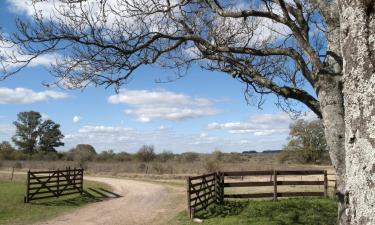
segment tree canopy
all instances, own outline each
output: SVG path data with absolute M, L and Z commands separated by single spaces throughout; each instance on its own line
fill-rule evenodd
M 17 121 L 13 122 L 16 127 L 16 133 L 12 139 L 15 144 L 18 148 L 26 153 L 32 154 L 37 151 L 48 152 L 56 152 L 55 147 L 63 146 L 65 144 L 61 141 L 64 137 L 60 130 L 60 125 L 56 123 L 49 119 L 43 121 L 40 113 L 33 111 L 28 111 L 26 112 L 20 112 L 17 116 Z

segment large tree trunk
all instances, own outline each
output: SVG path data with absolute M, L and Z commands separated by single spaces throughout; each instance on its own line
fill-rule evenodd
M 320 74 L 317 82 L 315 85 L 317 94 L 319 98 L 320 106 L 325 132 L 326 141 L 329 148 L 329 152 L 332 163 L 336 171 L 336 182 L 337 188 L 336 192 L 338 197 L 338 224 L 345 224 L 347 220 L 345 212 L 346 210 L 346 205 L 344 200 L 345 190 L 345 174 L 346 170 L 345 165 L 345 146 L 344 142 L 345 138 L 345 123 L 344 119 L 345 113 L 342 86 L 342 70 L 340 36 L 340 27 L 339 16 L 336 10 L 330 10 L 328 11 L 324 11 L 329 32 L 327 34 L 327 57 L 325 63 L 331 74 Z M 337 9 L 337 4 L 332 4 L 331 8 Z
M 345 113 L 345 135 L 346 169 L 346 200 L 348 204 L 348 208 L 346 211 L 349 220 L 348 224 L 365 225 L 375 225 L 375 50 L 375 9 L 373 0 L 340 0 L 341 37 L 342 51 L 344 62 L 344 73 L 343 86 Z
M 333 78 L 327 75 L 325 79 L 320 80 L 320 86 L 318 94 L 320 101 L 320 106 L 323 118 L 323 125 L 324 123 L 326 141 L 329 148 L 329 152 L 332 163 L 336 171 L 336 177 L 337 193 L 339 201 L 338 206 L 338 219 L 340 224 L 346 224 L 343 222 L 347 221 L 346 215 L 345 213 L 346 205 L 344 201 L 345 187 L 345 147 L 344 143 L 345 135 L 344 108 L 343 103 L 342 86 L 339 77 Z

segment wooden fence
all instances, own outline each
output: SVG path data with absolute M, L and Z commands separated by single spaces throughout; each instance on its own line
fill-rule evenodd
M 36 171 L 28 171 L 27 178 L 27 188 L 26 195 L 23 202 L 27 203 L 33 200 L 49 198 L 80 193 L 81 195 L 83 192 L 83 169 L 75 169 L 67 168 L 64 170 Z
M 323 170 L 288 171 L 280 171 L 274 170 L 272 171 L 242 171 L 220 172 L 187 178 L 187 191 L 188 213 L 189 217 L 193 218 L 195 213 L 202 210 L 207 209 L 208 206 L 215 203 L 222 204 L 225 198 L 272 198 L 276 201 L 278 197 L 317 196 L 328 196 L 328 186 L 327 171 Z M 266 187 L 269 186 L 273 187 L 273 191 L 266 193 L 247 193 L 225 194 L 225 188 L 248 187 Z M 307 186 L 318 185 L 323 187 L 323 191 L 316 191 L 282 192 L 278 191 L 278 186 L 299 186 L 297 185 Z M 225 179 L 226 177 L 231 179 L 240 178 L 242 179 L 246 176 L 270 176 L 270 181 L 254 181 L 230 182 Z M 278 180 L 278 176 L 301 176 L 301 180 L 292 180 L 287 181 L 283 180 Z M 302 180 L 302 176 L 308 176 L 310 175 L 322 175 L 322 180 Z

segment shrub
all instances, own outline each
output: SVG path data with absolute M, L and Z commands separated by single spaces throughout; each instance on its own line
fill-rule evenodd
M 147 163 L 153 161 L 155 159 L 156 155 L 154 151 L 154 147 L 151 145 L 143 145 L 138 151 L 136 155 L 136 156 L 139 161 Z
M 199 154 L 194 152 L 184 152 L 186 153 L 182 153 L 181 155 L 184 161 L 187 162 L 191 162 L 195 161 L 199 158 Z
M 22 169 L 22 163 L 20 162 L 15 162 L 13 165 L 14 168 L 18 169 Z
M 216 161 L 213 159 L 209 159 L 205 162 L 204 167 L 206 171 L 207 172 L 212 173 L 210 172 L 215 172 L 220 171 L 221 167 L 221 166 L 220 162 Z
M 173 159 L 174 157 L 174 156 L 173 152 L 164 150 L 163 152 L 158 155 L 158 159 L 162 162 L 166 162 Z

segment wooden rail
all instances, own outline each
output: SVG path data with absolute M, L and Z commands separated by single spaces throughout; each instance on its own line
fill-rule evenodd
M 57 197 L 79 193 L 82 194 L 83 192 L 83 169 L 72 169 L 68 168 L 64 170 L 37 171 L 28 171 L 27 178 L 27 184 L 26 195 L 24 199 L 24 203 L 28 203 L 33 200 L 44 199 L 48 198 Z
M 221 172 L 213 173 L 187 178 L 187 190 L 188 214 L 190 218 L 193 218 L 195 213 L 205 209 L 212 204 L 222 204 L 225 198 L 272 198 L 276 201 L 278 197 L 318 196 L 328 196 L 328 186 L 327 171 L 323 170 L 281 171 L 273 170 L 271 171 L 239 171 Z M 273 192 L 265 193 L 248 193 L 228 194 L 224 194 L 225 188 L 248 187 L 261 187 L 264 186 L 268 186 L 273 187 Z M 278 192 L 278 186 L 299 186 L 297 185 L 312 186 L 316 185 L 323 186 L 323 190 L 314 192 L 310 191 L 290 192 Z M 243 178 L 245 176 L 271 176 L 270 181 L 255 181 L 233 182 L 226 182 L 225 176 L 226 177 L 234 178 L 239 177 Z M 296 181 L 296 180 L 285 181 L 278 180 L 278 176 L 296 176 L 296 175 L 300 176 L 321 175 L 323 176 L 321 181 L 305 180 Z

